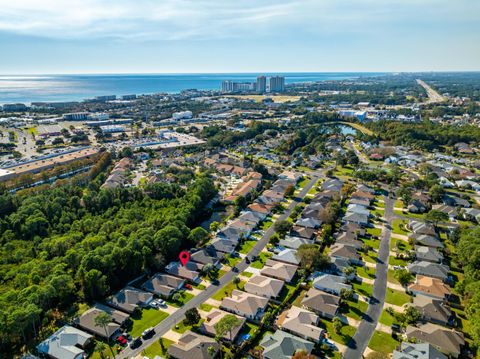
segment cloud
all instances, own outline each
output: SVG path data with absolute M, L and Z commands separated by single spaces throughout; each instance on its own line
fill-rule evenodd
M 480 2 L 476 0 L 281 0 L 102 0 L 0 0 L 0 31 L 51 38 L 72 39 L 110 38 L 124 40 L 136 39 L 143 40 L 168 40 L 241 37 L 247 35 L 265 36 L 288 30 L 294 33 L 298 30 L 313 33 L 332 32 L 367 31 L 372 27 L 394 22 L 428 19 L 433 17 L 464 20 L 480 20 Z

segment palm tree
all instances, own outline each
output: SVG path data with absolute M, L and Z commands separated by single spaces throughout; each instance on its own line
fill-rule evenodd
M 96 326 L 98 326 L 103 328 L 105 332 L 105 335 L 107 339 L 107 343 L 111 352 L 113 357 L 115 357 L 115 355 L 112 348 L 110 344 L 110 337 L 108 333 L 107 328 L 109 324 L 112 320 L 111 316 L 107 313 L 106 312 L 102 312 L 94 318 L 95 327 Z

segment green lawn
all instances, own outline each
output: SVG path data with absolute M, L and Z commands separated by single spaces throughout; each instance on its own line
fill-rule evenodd
M 387 273 L 387 281 L 396 284 L 400 284 L 400 283 L 395 277 L 395 270 L 391 269 L 389 269 Z
M 379 322 L 390 327 L 391 326 L 394 324 L 400 325 L 399 324 L 394 316 L 390 315 L 386 310 L 383 310 L 379 319 Z
M 377 262 L 377 255 L 375 252 L 371 251 L 370 250 L 367 254 L 362 252 L 361 254 L 362 258 L 365 262 L 373 263 L 376 264 Z
M 232 281 L 222 289 L 221 289 L 215 293 L 212 297 L 212 299 L 219 301 L 221 301 L 224 297 L 229 296 L 230 296 L 233 290 L 238 289 L 242 289 L 245 284 L 245 282 L 244 281 L 240 281 L 237 285 L 232 282 L 234 281 Z
M 239 257 L 233 257 L 230 255 L 229 254 L 226 258 L 227 262 L 228 265 L 233 268 L 237 264 L 243 260 Z
M 399 247 L 398 248 L 400 251 L 401 252 L 405 252 L 409 251 L 413 249 L 411 245 L 406 241 L 400 239 L 392 238 L 390 241 L 390 250 L 394 251 L 397 249 L 397 242 L 399 243 L 398 245 Z
M 200 303 L 199 309 L 203 311 L 208 312 L 212 310 L 213 308 L 213 306 L 211 305 L 206 303 L 202 303 L 201 305 Z
M 194 330 L 192 331 L 198 330 L 200 326 L 204 321 L 204 319 L 201 319 L 198 323 L 192 326 L 193 325 L 189 325 L 185 324 L 183 320 L 174 327 L 171 329 L 174 331 L 181 334 L 185 333 L 188 330 Z
M 364 243 L 372 248 L 377 249 L 379 248 L 379 243 L 381 242 L 377 239 L 370 239 L 362 238 L 362 240 Z
M 385 203 L 383 202 L 378 201 L 380 200 L 376 200 L 376 202 L 374 204 L 375 207 L 378 207 L 383 209 L 384 207 L 385 209 Z
M 270 220 L 265 220 L 267 221 L 262 222 L 260 226 L 260 227 L 262 230 L 266 230 L 271 227 L 271 225 L 274 223 Z
M 305 185 L 309 182 L 309 178 L 305 178 L 301 180 L 297 185 L 298 188 L 303 189 L 304 186 L 305 188 Z
M 324 319 L 321 319 L 321 326 L 326 329 L 327 332 L 329 337 L 334 341 L 339 343 L 345 345 L 349 342 L 355 333 L 356 329 L 353 327 L 345 324 L 337 335 L 334 331 L 332 322 Z
M 373 236 L 379 237 L 381 234 L 381 229 L 379 228 L 373 227 L 375 228 L 369 228 L 366 230 L 366 234 L 367 233 Z
M 384 353 L 392 353 L 395 348 L 401 343 L 396 340 L 389 334 L 384 333 L 379 331 L 375 331 L 371 340 L 368 346 L 372 350 Z
M 397 258 L 396 259 L 393 255 L 389 257 L 389 264 L 395 266 L 395 265 L 402 266 L 407 266 L 408 264 L 409 263 L 405 260 Z
M 88 357 L 90 359 L 101 359 L 109 357 L 113 354 L 112 353 L 106 342 L 97 340 L 95 340 L 95 343 L 99 342 L 104 344 L 104 348 L 101 352 L 97 351 L 93 351 Z M 122 348 L 118 345 L 115 345 L 111 342 L 112 349 L 115 355 L 119 354 L 119 349 Z M 93 347 L 94 349 L 95 347 L 96 343 Z
M 349 301 L 347 302 L 348 306 L 348 311 L 344 312 L 346 316 L 356 320 L 361 320 L 363 316 L 363 314 L 367 311 L 368 305 L 366 302 L 357 299 L 356 301 Z
M 245 272 L 242 272 L 242 275 L 246 277 L 250 277 L 249 278 L 253 276 L 253 273 L 247 271 L 243 271 Z
M 404 206 L 404 204 L 402 200 L 398 199 L 397 199 L 394 204 L 394 207 L 399 208 L 403 208 Z
M 258 241 L 252 240 L 246 240 L 242 245 L 240 249 L 239 250 L 240 253 L 244 254 L 248 254 L 249 251 L 254 247 L 257 242 Z
M 376 269 L 368 267 L 364 266 L 360 266 L 355 268 L 358 276 L 369 279 L 376 279 L 375 270 Z
M 405 227 L 407 222 L 401 219 L 395 219 L 392 224 L 392 232 L 396 234 L 407 235 L 408 233 L 405 229 Z
M 131 316 L 133 323 L 132 327 L 128 332 L 132 337 L 136 337 L 140 336 L 143 331 L 148 328 L 153 327 L 168 317 L 168 313 L 152 308 L 143 309 L 141 313 L 136 317 L 135 315 Z
M 191 293 L 186 291 L 179 291 L 180 297 L 178 300 L 179 301 L 175 301 L 171 298 L 165 301 L 169 304 L 175 307 L 180 307 L 182 306 L 194 297 L 195 296 Z
M 206 286 L 202 284 L 196 284 L 192 285 L 192 286 L 197 289 L 202 290 L 206 289 Z
M 265 266 L 266 260 L 272 256 L 272 254 L 268 252 L 261 252 L 256 260 L 250 264 L 252 268 L 261 269 Z
M 369 212 L 371 213 L 371 214 L 375 216 L 382 217 L 384 216 L 384 209 L 376 209 L 378 208 L 375 209 Z
M 386 297 L 385 300 L 387 303 L 399 306 L 403 306 L 405 304 L 410 302 L 410 296 L 404 292 L 392 289 L 387 287 Z
M 362 295 L 367 296 L 371 296 L 373 291 L 373 286 L 369 284 L 365 283 L 352 282 L 352 284 L 354 291 L 361 294 Z
M 161 338 L 161 339 L 155 342 L 144 350 L 142 353 L 144 355 L 152 358 L 156 356 L 165 357 L 167 356 L 168 347 L 175 342 L 165 338 Z M 161 343 L 160 345 L 160 340 L 163 345 L 163 349 Z
M 290 295 L 295 291 L 295 286 L 289 284 L 285 284 L 281 291 L 279 296 L 279 300 L 282 301 Z

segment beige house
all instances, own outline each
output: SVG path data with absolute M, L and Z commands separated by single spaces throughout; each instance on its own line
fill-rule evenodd
M 253 275 L 244 286 L 244 290 L 249 293 L 268 298 L 277 298 L 280 294 L 281 291 L 284 285 L 283 281 L 261 275 Z
M 267 259 L 265 266 L 260 272 L 262 275 L 281 280 L 288 283 L 292 281 L 296 273 L 298 266 L 291 264 L 284 263 L 276 261 L 269 259 Z
M 237 314 L 251 320 L 258 320 L 263 316 L 264 311 L 268 304 L 268 299 L 263 297 L 252 294 L 238 290 L 233 290 L 230 297 L 226 297 L 222 300 L 221 305 L 221 309 L 225 310 L 234 314 Z
M 227 315 L 234 315 L 219 309 L 215 309 L 209 312 L 201 326 L 201 330 L 206 334 L 212 336 L 216 336 L 215 325 L 223 318 Z M 229 341 L 234 341 L 237 336 L 240 332 L 246 320 L 245 318 L 235 315 L 241 322 L 241 324 L 233 329 L 230 333 L 225 333 L 222 338 L 223 339 Z
M 313 341 L 317 343 L 321 341 L 324 333 L 323 329 L 318 327 L 319 317 L 315 314 L 305 309 L 293 306 L 288 310 L 284 311 L 279 317 L 276 323 L 282 330 L 287 331 L 304 339 Z

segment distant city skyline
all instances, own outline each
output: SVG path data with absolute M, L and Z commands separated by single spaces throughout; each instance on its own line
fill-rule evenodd
M 476 71 L 480 69 L 480 3 L 476 0 L 288 0 L 281 1 L 259 0 L 230 1 L 226 0 L 69 0 L 17 0 L 13 2 L 0 0 L 0 42 L 2 50 L 0 74 L 34 74 L 177 73 L 346 72 Z

